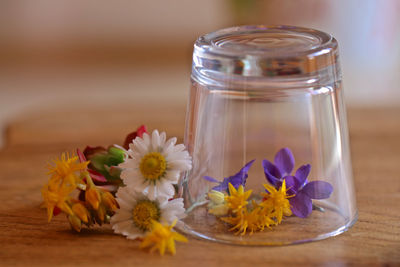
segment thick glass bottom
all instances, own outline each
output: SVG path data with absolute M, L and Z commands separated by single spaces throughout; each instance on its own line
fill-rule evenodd
M 271 229 L 266 229 L 260 232 L 256 232 L 252 234 L 238 235 L 229 230 L 231 226 L 222 221 L 217 217 L 208 213 L 205 205 L 197 207 L 189 213 L 187 217 L 183 220 L 184 224 L 178 229 L 183 232 L 196 238 L 205 239 L 211 241 L 236 245 L 263 246 L 275 246 L 296 244 L 320 240 L 330 237 L 338 235 L 348 230 L 357 220 L 357 212 L 350 218 L 346 218 L 335 208 L 319 203 L 320 210 L 314 210 L 310 216 L 306 218 L 301 218 L 293 216 L 285 217 L 280 225 L 271 227 Z

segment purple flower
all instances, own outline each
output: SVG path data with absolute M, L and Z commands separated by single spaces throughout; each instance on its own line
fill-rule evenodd
M 213 178 L 209 176 L 204 176 L 204 179 L 211 182 L 218 183 L 220 184 L 212 188 L 213 190 L 220 191 L 224 191 L 228 192 L 228 184 L 231 183 L 237 190 L 240 185 L 241 185 L 245 186 L 246 180 L 248 176 L 248 172 L 251 166 L 254 162 L 256 160 L 253 160 L 249 162 L 242 168 L 241 168 L 239 172 L 232 176 L 224 178 L 222 182 L 220 182 L 214 178 Z
M 329 197 L 333 190 L 332 185 L 327 182 L 321 181 L 316 181 L 308 182 L 307 179 L 311 169 L 311 165 L 307 164 L 300 166 L 296 171 L 294 176 L 291 174 L 294 168 L 294 156 L 289 148 L 283 148 L 275 155 L 274 164 L 267 160 L 263 160 L 262 164 L 266 178 L 272 185 L 278 188 L 282 185 L 283 180 L 285 180 L 289 195 L 294 195 L 289 201 L 291 205 L 291 209 L 294 215 L 303 218 L 308 217 L 312 210 L 312 199 L 324 199 Z

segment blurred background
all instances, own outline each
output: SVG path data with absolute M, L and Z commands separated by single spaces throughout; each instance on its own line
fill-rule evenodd
M 41 110 L 48 110 L 102 107 L 112 113 L 114 107 L 130 107 L 136 98 L 150 106 L 173 102 L 185 108 L 188 95 L 192 47 L 197 37 L 220 28 L 245 24 L 287 24 L 314 28 L 333 34 L 339 42 L 344 80 L 346 102 L 349 107 L 400 107 L 400 1 L 396 0 L 298 0 L 294 1 L 288 0 L 202 0 L 128 1 L 124 0 L 104 1 L 80 0 L 1 0 L 0 5 L 0 129 L 4 132 L 7 124 L 15 118 Z

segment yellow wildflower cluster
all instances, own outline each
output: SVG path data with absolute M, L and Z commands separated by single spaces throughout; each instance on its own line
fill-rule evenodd
M 220 202 L 217 210 L 224 210 L 220 205 L 224 205 L 227 211 L 225 214 L 215 213 L 215 206 L 213 209 L 209 209 L 209 212 L 216 215 L 229 215 L 230 216 L 220 217 L 221 220 L 233 226 L 229 231 L 236 231 L 236 234 L 245 235 L 247 231 L 251 234 L 257 231 L 263 231 L 264 229 L 281 223 L 283 216 L 291 216 L 290 204 L 288 200 L 291 196 L 288 196 L 285 182 L 285 180 L 279 190 L 269 185 L 264 185 L 268 192 L 269 193 L 262 193 L 263 201 L 259 202 L 259 203 L 253 200 L 250 204 L 248 200 L 252 192 L 252 190 L 245 191 L 241 184 L 237 190 L 233 185 L 229 183 L 229 195 L 224 197 L 224 202 Z M 216 201 L 210 199 L 213 203 Z
M 109 222 L 110 216 L 120 207 L 111 193 L 95 186 L 87 170 L 89 161 L 79 163 L 78 156 L 71 156 L 68 154 L 62 154 L 61 158 L 54 161 L 54 166 L 50 165 L 48 174 L 51 176 L 48 182 L 42 189 L 42 194 L 44 201 L 42 205 L 47 209 L 49 223 L 54 215 L 62 212 L 66 214 L 73 229 L 79 232 L 83 223 L 89 226 L 95 223 L 101 224 L 105 222 Z M 84 201 L 73 197 L 73 192 L 78 189 L 84 193 Z

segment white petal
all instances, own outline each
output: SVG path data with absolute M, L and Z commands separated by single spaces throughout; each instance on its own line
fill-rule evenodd
M 164 180 L 165 181 L 160 181 L 159 189 L 159 193 L 162 195 L 164 195 L 168 198 L 173 197 L 175 193 L 175 190 L 172 184 L 168 181 Z
M 152 141 L 151 139 L 153 151 L 158 151 L 160 146 L 160 136 L 158 130 L 154 130 L 152 134 Z
M 133 226 L 131 227 L 135 229 L 135 231 L 131 230 L 129 231 L 129 235 L 127 235 L 127 239 L 133 240 L 140 237 L 143 237 L 145 234 L 141 231 Z
M 191 162 L 187 160 L 176 160 L 174 161 L 168 162 L 168 168 L 170 168 L 176 170 L 182 170 L 180 171 L 190 170 L 191 168 Z
M 185 150 L 185 146 L 183 144 L 179 144 L 173 147 L 173 152 L 177 152 L 184 151 Z
M 116 199 L 120 207 L 120 209 L 127 210 L 131 209 L 133 205 L 132 205 L 124 199 L 120 198 L 118 198 Z
M 137 196 L 136 198 L 135 195 L 129 195 L 131 196 L 117 197 L 117 199 L 116 199 L 120 206 L 120 209 L 123 210 L 128 210 L 128 211 L 132 210 L 132 208 L 136 203 Z
M 133 145 L 134 140 L 131 140 L 133 141 L 129 144 L 129 148 L 128 151 L 127 151 L 130 156 L 131 154 L 134 149 L 134 143 Z
M 156 198 L 156 193 L 155 186 L 153 185 L 149 185 L 148 190 L 148 196 L 151 201 L 154 201 Z
M 127 185 L 130 189 L 135 191 L 138 192 L 143 192 L 149 185 L 146 183 L 144 183 L 138 180 L 135 180 L 136 183 L 134 183 Z
M 111 224 L 113 224 L 124 221 L 131 220 L 132 216 L 132 212 L 128 212 L 127 210 L 123 210 L 119 209 L 111 218 Z
M 180 212 L 184 212 L 184 205 L 183 198 L 178 198 L 168 201 L 167 205 L 166 205 L 165 209 L 174 210 L 176 210 Z
M 117 198 L 119 198 L 124 200 L 128 202 L 129 203 L 131 202 L 134 196 L 132 195 L 133 191 L 132 193 L 128 188 L 124 187 L 120 187 L 117 193 L 116 194 Z
M 150 147 L 151 142 L 150 137 L 148 133 L 144 133 L 142 137 L 143 141 L 146 146 L 146 147 Z
M 168 223 L 172 223 L 175 219 L 179 219 L 184 217 L 185 216 L 184 212 L 185 212 L 183 201 L 183 199 L 182 198 L 178 198 L 170 201 L 166 204 L 162 210 L 162 218 L 168 222 Z
M 132 223 L 133 222 L 126 220 L 128 221 L 125 221 L 117 222 L 112 225 L 112 229 L 113 229 L 115 233 L 119 233 L 123 234 L 125 231 L 126 233 Z
M 167 140 L 163 148 L 163 151 L 164 155 L 168 155 L 172 150 L 173 152 L 173 148 L 177 140 L 177 138 L 176 137 L 172 137 L 174 138 L 170 138 L 168 141 Z
M 164 179 L 169 181 L 174 184 L 176 184 L 178 182 L 180 175 L 180 171 L 174 170 L 168 170 L 167 174 L 165 175 Z
M 132 190 L 137 191 L 142 191 L 140 190 L 135 189 L 143 184 L 143 180 L 140 177 L 131 175 L 130 176 L 124 177 L 123 178 L 124 183 Z
M 131 164 L 130 160 L 126 160 L 126 161 L 119 164 L 118 167 L 125 169 L 129 169 Z
M 160 146 L 161 148 L 164 147 L 166 140 L 166 134 L 165 132 L 161 132 L 160 137 Z
M 131 176 L 130 174 L 132 171 L 132 169 L 124 169 L 121 174 L 120 177 L 123 179 L 125 179 Z
M 170 153 L 166 156 L 166 160 L 168 161 L 179 160 L 185 160 L 183 159 L 189 160 L 190 158 L 189 153 L 186 151 L 179 151 L 181 152 L 176 152 Z
M 176 219 L 178 219 L 174 214 L 170 213 L 166 213 L 165 215 L 161 217 L 160 221 L 164 224 L 170 224 Z
M 143 233 L 140 229 L 138 229 L 132 222 L 129 227 L 125 228 L 123 232 L 121 233 L 125 236 L 127 236 L 127 239 L 137 239 L 135 238 L 140 237 L 144 234 Z
M 156 200 L 159 205 L 160 209 L 164 209 L 162 208 L 165 207 L 168 203 L 168 198 L 165 196 L 158 195 L 156 199 Z
M 147 145 L 140 139 L 136 140 L 136 138 L 133 142 L 134 145 L 132 151 L 135 152 L 136 151 L 143 155 L 149 152 L 149 149 Z M 136 156 L 134 152 L 133 157 L 134 156 Z

